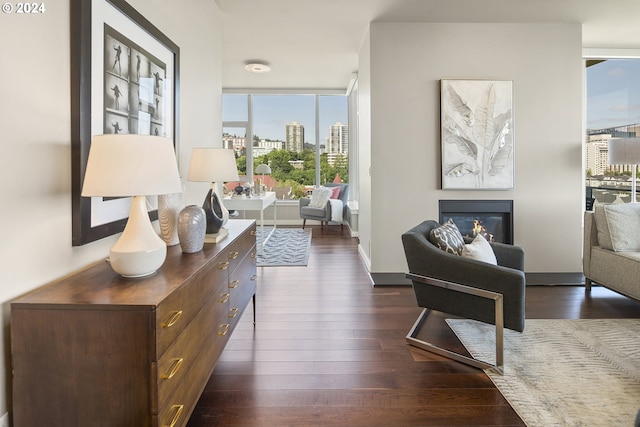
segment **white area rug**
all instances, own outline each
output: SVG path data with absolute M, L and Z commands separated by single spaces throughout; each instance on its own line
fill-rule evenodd
M 487 372 L 490 378 L 528 426 L 587 426 L 591 427 L 632 426 L 640 407 L 640 319 L 570 320 L 526 320 L 524 334 L 505 329 L 505 376 Z M 449 324 L 465 346 L 475 358 L 495 363 L 495 327 L 471 320 L 447 319 Z
M 311 238 L 311 229 L 276 228 L 267 241 L 265 245 L 263 254 L 258 254 L 257 261 L 257 266 L 307 266 L 309 257 Z M 265 227 L 265 234 L 271 233 L 271 227 Z M 257 239 L 260 241 L 260 227 L 257 227 L 258 231 Z

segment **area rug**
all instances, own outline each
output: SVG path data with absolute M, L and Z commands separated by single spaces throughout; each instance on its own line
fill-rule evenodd
M 265 245 L 263 254 L 258 254 L 257 261 L 257 266 L 307 266 L 309 257 L 311 238 L 311 229 L 276 228 L 268 239 Z M 265 226 L 265 234 L 269 234 L 273 228 Z M 261 238 L 260 229 L 258 226 L 258 233 L 257 238 L 259 242 Z
M 505 329 L 504 376 L 486 371 L 488 375 L 507 400 L 528 426 L 604 426 L 632 426 L 640 407 L 640 319 L 570 320 L 535 320 L 526 320 L 524 334 Z M 447 319 L 448 323 L 472 355 L 482 360 L 495 363 L 495 327 L 471 320 Z

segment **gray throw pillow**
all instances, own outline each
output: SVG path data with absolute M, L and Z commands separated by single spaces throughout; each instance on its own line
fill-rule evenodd
M 459 230 L 453 221 L 450 219 L 444 224 L 437 228 L 431 230 L 429 240 L 440 249 L 452 254 L 461 255 L 465 244 L 462 236 Z

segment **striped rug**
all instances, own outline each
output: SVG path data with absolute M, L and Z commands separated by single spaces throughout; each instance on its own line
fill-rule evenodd
M 311 229 L 291 228 L 276 228 L 269 237 L 265 245 L 263 254 L 258 254 L 257 261 L 257 266 L 307 266 L 310 252 L 311 235 Z M 265 227 L 265 234 L 271 233 L 271 228 Z M 260 233 L 260 227 L 258 227 L 258 242 L 261 238 Z
M 505 376 L 487 372 L 493 382 L 528 426 L 587 426 L 592 427 L 633 426 L 640 407 L 640 319 L 568 320 L 547 320 L 535 319 L 526 321 L 524 334 L 505 329 Z M 449 324 L 471 354 L 480 359 L 494 363 L 494 341 L 495 327 L 470 320 L 447 319 Z

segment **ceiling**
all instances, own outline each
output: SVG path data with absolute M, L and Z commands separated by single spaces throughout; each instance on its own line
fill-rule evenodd
M 223 51 L 222 80 L 223 88 L 274 89 L 346 89 L 352 74 L 357 71 L 359 48 L 370 22 L 525 23 L 583 23 L 583 48 L 640 48 L 640 1 L 636 0 L 215 0 L 223 13 Z M 271 65 L 271 72 L 259 74 L 250 73 L 244 70 L 244 64 L 253 61 L 262 61 Z

